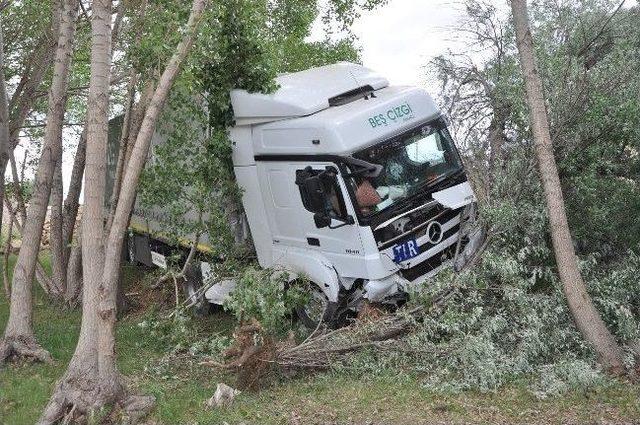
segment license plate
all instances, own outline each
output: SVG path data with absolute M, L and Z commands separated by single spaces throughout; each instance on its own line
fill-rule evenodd
M 419 255 L 419 247 L 415 239 L 411 239 L 404 242 L 393 247 L 394 258 L 394 262 L 399 263 L 415 257 Z
M 165 256 L 159 253 L 152 251 L 151 252 L 151 257 L 152 263 L 161 268 L 166 269 L 167 265 Z

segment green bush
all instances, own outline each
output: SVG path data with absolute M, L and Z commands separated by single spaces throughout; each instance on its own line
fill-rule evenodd
M 287 272 L 271 269 L 258 269 L 250 267 L 242 271 L 235 288 L 224 305 L 225 309 L 232 312 L 240 323 L 255 318 L 268 333 L 280 333 L 285 329 L 288 320 L 293 309 L 307 302 L 309 293 L 307 280 L 303 278 L 296 279 L 296 285 L 289 285 L 289 276 Z

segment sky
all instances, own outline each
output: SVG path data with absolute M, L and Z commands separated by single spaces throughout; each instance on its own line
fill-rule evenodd
M 433 82 L 427 80 L 424 68 L 431 59 L 459 45 L 453 38 L 453 29 L 460 20 L 461 8 L 450 0 L 390 0 L 388 4 L 373 11 L 364 13 L 360 19 L 354 24 L 352 30 L 358 36 L 363 64 L 375 70 L 388 78 L 391 84 L 432 86 Z
M 433 80 L 428 78 L 424 68 L 430 60 L 450 49 L 457 51 L 465 48 L 465 43 L 456 37 L 455 33 L 464 15 L 463 0 L 389 0 L 387 4 L 370 12 L 363 13 L 362 17 L 353 24 L 352 30 L 359 39 L 358 45 L 362 48 L 361 57 L 364 65 L 378 72 L 388 78 L 391 84 L 423 86 L 434 93 L 437 86 Z M 496 8 L 506 15 L 510 13 L 509 0 L 491 0 Z M 318 22 L 311 37 L 322 37 L 321 26 Z M 638 4 L 638 0 L 626 0 L 623 7 L 627 8 Z

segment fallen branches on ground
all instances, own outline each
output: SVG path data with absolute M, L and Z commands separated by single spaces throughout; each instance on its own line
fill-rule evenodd
M 454 292 L 452 287 L 435 296 L 429 308 L 421 306 L 406 310 L 402 310 L 375 320 L 357 320 L 350 326 L 333 330 L 317 329 L 301 343 L 295 344 L 291 335 L 287 340 L 277 342 L 270 336 L 265 334 L 260 324 L 254 321 L 239 327 L 234 334 L 235 343 L 224 355 L 230 361 L 225 364 L 213 361 L 202 362 L 204 364 L 236 371 L 238 375 L 238 387 L 243 388 L 257 388 L 263 381 L 267 373 L 274 368 L 287 372 L 302 370 L 325 370 L 343 362 L 350 355 L 368 349 L 383 351 L 397 348 L 399 339 L 411 332 L 412 328 L 426 315 L 438 314 L 441 308 Z

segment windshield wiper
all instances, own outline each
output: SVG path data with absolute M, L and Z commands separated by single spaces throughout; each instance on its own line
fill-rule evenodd
M 456 175 L 457 175 L 463 171 L 463 167 L 458 167 L 458 168 L 446 172 L 440 175 L 417 186 L 413 191 L 415 194 L 424 190 L 435 186 L 447 179 Z

